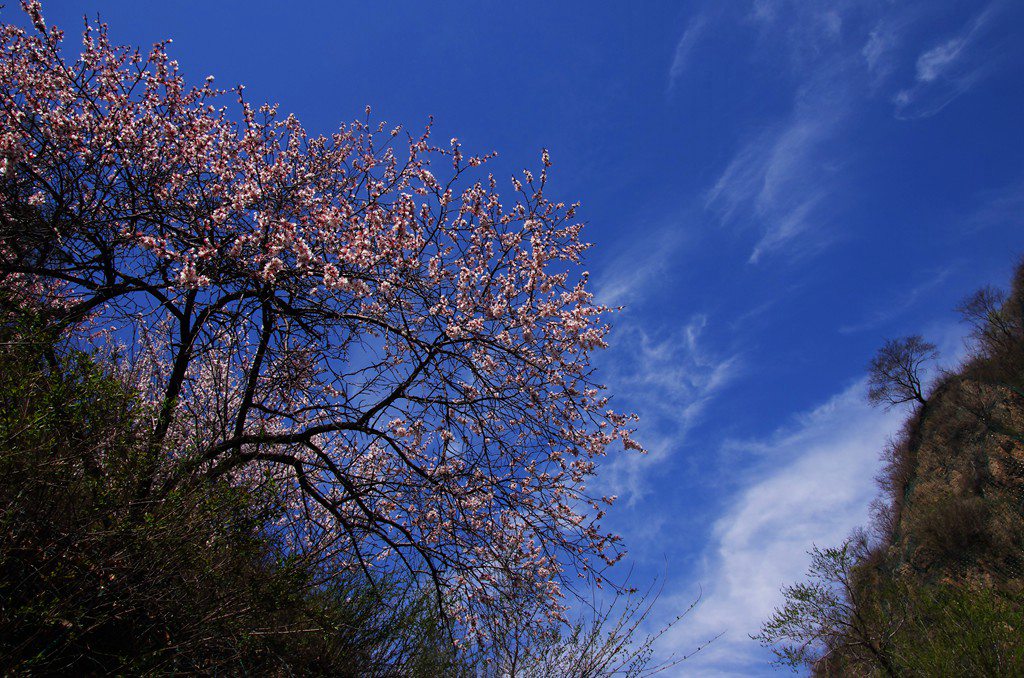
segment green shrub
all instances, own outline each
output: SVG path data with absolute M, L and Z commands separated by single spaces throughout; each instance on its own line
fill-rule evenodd
M 1024 676 L 1024 601 L 989 588 L 945 585 L 905 588 L 906 622 L 892 641 L 892 653 L 904 676 Z

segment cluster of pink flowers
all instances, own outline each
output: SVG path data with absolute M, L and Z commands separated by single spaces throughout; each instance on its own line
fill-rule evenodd
M 296 548 L 330 549 L 333 566 L 422 577 L 436 588 L 465 633 L 482 637 L 494 610 L 525 609 L 538 626 L 561 619 L 566 573 L 600 582 L 602 568 L 621 558 L 617 537 L 600 529 L 600 515 L 613 498 L 589 496 L 584 484 L 612 443 L 640 449 L 630 438 L 633 418 L 610 411 L 603 387 L 593 381 L 590 354 L 605 345 L 607 309 L 594 303 L 579 265 L 585 249 L 573 206 L 544 198 L 550 160 L 545 150 L 539 176 L 524 170 L 503 205 L 494 176 L 479 173 L 490 156 L 464 158 L 457 138 L 445 148 L 432 146 L 428 129 L 399 149 L 400 129 L 356 121 L 328 137 L 308 135 L 296 119 L 268 106 L 253 108 L 236 89 L 240 114 L 236 123 L 211 80 L 190 89 L 160 43 L 147 55 L 110 44 L 103 24 L 87 28 L 78 61 L 63 60 L 61 31 L 45 26 L 38 3 L 23 3 L 37 30 L 3 26 L 0 42 L 0 286 L 43 299 L 70 333 L 88 337 L 94 327 L 115 327 L 102 340 L 123 343 L 117 358 L 147 398 L 153 414 L 153 444 L 178 460 L 175 473 L 153 481 L 164 489 L 199 475 L 245 482 L 283 481 L 290 508 L 281 527 Z M 18 240 L 30 225 L 53 246 L 29 251 Z M 429 169 L 435 158 L 446 159 L 443 179 Z

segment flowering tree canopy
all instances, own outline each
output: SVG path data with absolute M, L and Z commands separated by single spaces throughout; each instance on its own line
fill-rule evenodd
M 538 175 L 525 171 L 503 204 L 495 178 L 479 169 L 490 157 L 465 157 L 457 140 L 437 148 L 427 132 L 417 137 L 363 119 L 327 137 L 308 135 L 294 117 L 248 104 L 237 88 L 238 110 L 223 105 L 230 93 L 213 86 L 188 87 L 161 43 L 147 54 L 110 44 L 103 24 L 86 25 L 81 55 L 74 62 L 62 57 L 62 32 L 45 24 L 37 1 L 23 3 L 35 30 L 5 25 L 0 38 L 0 290 L 6 300 L 31 306 L 70 335 L 104 350 L 144 395 L 150 455 L 174 461 L 140 480 L 140 498 L 162 495 L 185 483 L 222 479 L 238 483 L 277 482 L 290 519 L 278 527 L 296 548 L 318 548 L 333 564 L 375 577 L 399 571 L 432 584 L 454 620 L 472 636 L 489 610 L 514 600 L 540 612 L 536 619 L 560 619 L 567 574 L 600 582 L 600 570 L 622 555 L 599 522 L 612 497 L 592 496 L 585 484 L 613 441 L 639 450 L 630 438 L 632 417 L 610 411 L 603 388 L 593 381 L 590 355 L 604 345 L 606 308 L 595 304 L 577 267 L 586 248 L 571 206 L 544 197 L 550 162 L 545 151 Z

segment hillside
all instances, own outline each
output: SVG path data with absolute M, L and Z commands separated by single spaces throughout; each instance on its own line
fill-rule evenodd
M 901 568 L 929 580 L 956 579 L 1021 590 L 1024 547 L 1024 345 L 1024 271 L 1019 271 L 1008 299 L 994 290 L 980 290 L 960 307 L 965 318 L 974 326 L 972 356 L 960 369 L 944 376 L 907 422 L 904 432 L 887 450 L 888 465 L 880 481 L 888 496 L 877 515 L 875 527 L 888 545 L 882 560 L 892 568 Z
M 943 372 L 928 389 L 913 390 L 933 347 L 916 337 L 887 344 L 889 363 L 879 358 L 872 364 L 873 400 L 915 404 L 901 431 L 883 451 L 884 467 L 877 480 L 882 492 L 875 504 L 872 523 L 837 548 L 812 550 L 813 563 L 808 580 L 785 588 L 786 602 L 765 624 L 756 638 L 773 649 L 782 664 L 809 667 L 815 676 L 868 675 L 1021 675 L 1024 671 L 1024 409 L 1024 266 L 1018 269 L 1008 294 L 989 288 L 978 291 L 957 308 L 972 327 L 969 358 L 956 369 Z

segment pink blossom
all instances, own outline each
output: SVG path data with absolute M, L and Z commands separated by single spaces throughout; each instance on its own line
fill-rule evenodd
M 327 137 L 310 137 L 295 118 L 245 101 L 242 86 L 227 95 L 211 82 L 189 88 L 162 42 L 147 53 L 111 45 L 104 25 L 87 28 L 80 59 L 65 62 L 61 32 L 46 27 L 37 1 L 22 3 L 35 28 L 0 27 L 0 172 L 9 188 L 0 196 L 0 221 L 59 200 L 62 208 L 52 219 L 55 269 L 15 270 L 13 243 L 0 239 L 0 288 L 27 304 L 46 305 L 74 339 L 118 355 L 117 372 L 138 391 L 153 419 L 147 439 L 176 462 L 175 472 L 152 483 L 166 490 L 196 474 L 240 484 L 275 481 L 289 510 L 281 525 L 294 549 L 322 549 L 322 562 L 371 576 L 405 567 L 429 574 L 467 638 L 479 640 L 509 599 L 538 612 L 528 622 L 537 634 L 564 617 L 562 584 L 578 573 L 599 584 L 601 567 L 622 558 L 617 537 L 600 526 L 601 509 L 614 500 L 593 496 L 586 483 L 612 445 L 639 450 L 632 437 L 635 417 L 606 410 L 607 396 L 592 374 L 591 355 L 606 345 L 608 308 L 595 304 L 584 279 L 573 276 L 587 249 L 573 206 L 547 200 L 544 191 L 550 159 L 544 150 L 540 174 L 512 178 L 513 195 L 499 195 L 495 179 L 477 169 L 492 153 L 462 162 L 458 138 L 439 148 L 427 128 L 400 149 L 391 146 L 399 130 L 356 120 Z M 136 340 L 122 347 L 112 325 Z M 238 114 L 227 111 L 225 99 L 237 101 Z

